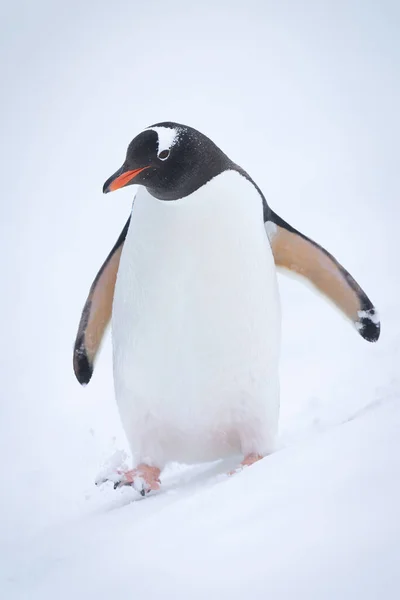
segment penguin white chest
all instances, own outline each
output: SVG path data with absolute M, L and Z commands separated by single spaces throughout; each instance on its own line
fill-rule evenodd
M 279 405 L 278 366 L 280 331 L 280 314 L 274 261 L 264 227 L 261 197 L 251 183 L 235 171 L 226 171 L 185 198 L 171 202 L 157 200 L 142 187 L 135 199 L 130 226 L 122 253 L 115 291 L 112 321 L 115 390 L 122 421 L 136 462 L 144 460 L 162 466 L 170 460 L 189 462 L 214 459 L 241 452 L 267 453 L 271 448 L 277 425 Z

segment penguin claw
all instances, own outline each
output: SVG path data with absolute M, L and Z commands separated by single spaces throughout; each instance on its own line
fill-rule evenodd
M 117 471 L 117 477 L 101 478 L 95 482 L 96 485 L 100 485 L 108 481 L 112 482 L 114 490 L 127 486 L 131 487 L 137 491 L 142 497 L 144 497 L 153 491 L 157 491 L 159 488 L 161 483 L 159 478 L 160 472 L 159 468 L 149 466 L 141 463 L 136 469 L 125 471 Z
M 262 455 L 255 453 L 249 453 L 244 459 L 236 468 L 228 472 L 228 476 L 231 476 L 236 474 L 243 470 L 243 469 L 252 465 L 262 459 L 263 457 Z

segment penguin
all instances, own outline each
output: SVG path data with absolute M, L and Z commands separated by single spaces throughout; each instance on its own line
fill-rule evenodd
M 356 281 L 327 250 L 288 224 L 270 208 L 261 190 L 246 171 L 234 162 L 210 139 L 192 127 L 172 122 L 161 122 L 146 128 L 130 142 L 123 165 L 104 183 L 103 192 L 108 193 L 130 185 L 138 186 L 129 219 L 93 282 L 81 316 L 74 349 L 73 364 L 76 377 L 81 384 L 88 384 L 92 376 L 96 357 L 108 324 L 112 322 L 113 365 L 115 394 L 120 416 L 132 452 L 132 467 L 113 479 L 115 486 L 131 485 L 143 495 L 160 488 L 160 475 L 168 462 L 196 463 L 239 455 L 237 471 L 267 456 L 273 449 L 278 427 L 279 405 L 280 304 L 276 272 L 278 268 L 300 275 L 337 306 L 364 339 L 373 343 L 379 339 L 380 323 L 374 306 Z

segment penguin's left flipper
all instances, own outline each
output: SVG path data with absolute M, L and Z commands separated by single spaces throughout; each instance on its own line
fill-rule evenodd
M 90 381 L 94 367 L 94 360 L 99 349 L 106 329 L 111 317 L 113 299 L 116 280 L 122 250 L 130 222 L 130 216 L 117 241 L 96 276 L 91 286 L 81 317 L 76 338 L 73 355 L 73 365 L 75 374 L 79 382 L 84 385 Z
M 356 281 L 332 255 L 319 245 L 292 227 L 271 210 L 265 223 L 266 231 L 270 241 L 276 266 L 289 270 L 309 280 L 315 287 L 338 307 L 344 315 L 353 322 L 359 334 L 368 341 L 376 343 L 380 334 L 380 322 L 375 308 L 365 293 Z

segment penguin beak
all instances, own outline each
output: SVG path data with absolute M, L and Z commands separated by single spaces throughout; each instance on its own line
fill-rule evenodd
M 123 166 L 106 181 L 103 187 L 103 193 L 107 193 L 111 191 L 114 191 L 127 185 L 140 173 L 149 167 L 147 166 L 133 170 L 125 170 L 125 167 Z

